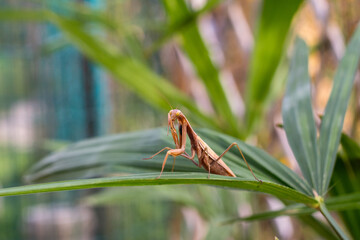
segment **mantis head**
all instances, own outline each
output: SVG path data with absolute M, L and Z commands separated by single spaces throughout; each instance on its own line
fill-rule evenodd
M 168 116 L 168 128 L 172 129 L 170 130 L 172 131 L 176 131 L 174 125 L 175 120 L 179 119 L 183 115 L 181 111 L 177 109 L 173 109 L 169 111 Z
M 168 126 L 174 125 L 173 124 L 173 122 L 178 119 L 182 116 L 183 116 L 182 112 L 180 110 L 176 109 L 173 109 L 169 111 L 168 116 Z

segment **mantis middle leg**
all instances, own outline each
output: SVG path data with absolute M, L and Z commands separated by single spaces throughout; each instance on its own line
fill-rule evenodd
M 217 161 L 221 159 L 233 146 L 236 146 L 238 149 L 249 170 L 250 170 L 252 174 L 257 181 L 262 182 L 262 181 L 257 178 L 253 172 L 251 168 L 245 158 L 240 148 L 236 142 L 235 142 L 231 144 L 215 161 L 210 164 L 212 164 Z

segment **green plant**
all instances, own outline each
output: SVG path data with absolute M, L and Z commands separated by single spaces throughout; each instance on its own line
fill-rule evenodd
M 127 134 L 123 134 L 79 142 L 62 151 L 45 158 L 34 166 L 26 178 L 31 181 L 45 181 L 66 180 L 59 182 L 43 183 L 0 190 L 0 196 L 7 196 L 34 193 L 102 187 L 177 184 L 205 184 L 268 193 L 290 204 L 295 203 L 280 211 L 251 216 L 246 219 L 258 219 L 286 214 L 298 215 L 304 217 L 315 211 L 319 211 L 323 214 L 340 238 L 347 238 L 327 210 L 350 210 L 356 208 L 360 198 L 359 194 L 348 191 L 344 194 L 324 199 L 328 191 L 340 139 L 342 124 L 360 54 L 360 32 L 358 28 L 338 69 L 334 81 L 334 87 L 322 123 L 318 140 L 312 113 L 310 97 L 310 85 L 307 69 L 307 48 L 303 41 L 297 39 L 289 75 L 288 87 L 283 106 L 284 128 L 293 151 L 304 175 L 303 179 L 263 151 L 241 142 L 236 138 L 206 129 L 198 129 L 199 134 L 217 152 L 223 151 L 230 143 L 237 141 L 258 176 L 263 180 L 263 184 L 255 183 L 235 150 L 223 158 L 239 177 L 235 179 L 221 176 L 212 176 L 209 180 L 206 173 L 192 165 L 190 161 L 177 161 L 175 173 L 164 174 L 160 180 L 154 179 L 159 173 L 162 156 L 153 161 L 141 161 L 142 158 L 151 155 L 155 150 L 171 144 L 165 133 L 165 129 L 156 129 Z M 74 17 L 65 17 L 47 10 L 33 11 L 6 10 L 0 14 L 0 19 L 25 19 L 49 21 L 59 27 L 64 33 L 69 41 L 76 46 L 87 56 L 109 71 L 131 90 L 135 91 L 150 103 L 160 108 L 169 109 L 163 97 L 167 98 L 173 103 L 178 103 L 188 111 L 193 120 L 206 126 L 238 137 L 242 135 L 229 109 L 221 109 L 220 105 L 227 101 L 222 95 L 218 98 L 212 99 L 219 118 L 210 117 L 197 108 L 192 101 L 171 84 L 148 68 L 142 61 L 124 53 L 115 51 L 98 38 L 88 33 L 83 24 Z M 211 69 L 215 76 L 211 76 L 213 80 L 205 83 L 208 89 L 209 96 L 218 82 L 216 70 L 209 59 L 205 60 L 206 66 L 200 66 L 199 57 L 209 57 L 195 26 L 184 23 L 196 18 L 203 10 L 196 12 L 188 11 L 185 5 L 180 2 L 184 15 L 177 17 L 173 16 L 173 22 L 164 38 L 174 33 L 181 32 L 185 48 L 189 55 L 196 53 L 200 56 L 190 56 L 200 76 L 207 78 L 206 68 Z M 125 176 L 102 178 L 90 178 L 115 173 L 130 173 Z M 197 52 L 192 53 L 192 49 L 200 46 Z M 312 224 L 319 224 L 316 220 L 312 219 Z M 168 8 L 169 14 L 173 15 L 172 9 Z M 223 122 L 225 118 L 229 121 L 229 125 Z M 260 91 L 261 84 L 256 84 Z M 274 59 L 279 58 L 276 52 Z M 102 23 L 98 18 L 92 18 Z M 178 29 L 172 30 L 175 25 Z M 261 97 L 260 102 L 266 99 Z
M 0 189 L 0 195 L 4 196 L 43 192 L 102 187 L 177 184 L 207 184 L 261 192 L 273 195 L 280 199 L 303 204 L 290 206 L 291 212 L 299 214 L 310 213 L 314 211 L 320 211 L 330 224 L 340 238 L 347 239 L 345 234 L 329 213 L 328 206 L 333 206 L 333 209 L 344 208 L 351 209 L 356 207 L 359 200 L 360 194 L 345 195 L 324 200 L 332 174 L 341 134 L 343 120 L 360 54 L 360 26 L 353 37 L 341 62 L 334 80 L 334 87 L 324 115 L 322 121 L 319 140 L 316 139 L 316 130 L 311 108 L 310 93 L 310 85 L 307 69 L 307 46 L 300 38 L 296 40 L 289 76 L 289 80 L 283 106 L 284 127 L 291 147 L 304 175 L 303 179 L 263 151 L 241 142 L 239 144 L 255 173 L 263 180 L 261 184 L 253 180 L 244 164 L 239 161 L 240 155 L 234 151 L 224 158 L 238 178 L 234 178 L 219 176 L 213 176 L 209 179 L 197 168 L 187 161 L 178 161 L 176 168 L 178 172 L 165 174 L 158 180 L 154 179 L 160 168 L 160 161 L 146 161 L 138 160 L 151 154 L 156 149 L 170 145 L 169 138 L 166 138 L 165 129 L 157 129 L 127 134 L 123 134 L 79 142 L 62 151 L 49 156 L 38 163 L 33 167 L 28 177 L 31 181 L 81 178 L 120 172 L 128 172 L 133 174 L 118 177 L 102 178 L 96 178 L 47 183 L 4 189 Z M 219 152 L 232 142 L 239 140 L 213 131 L 199 129 L 199 134 L 212 146 L 215 151 Z
M 220 83 L 220 73 L 215 63 L 211 60 L 208 49 L 199 32 L 196 21 L 199 16 L 209 12 L 221 2 L 217 0 L 208 1 L 204 7 L 195 11 L 183 0 L 172 1 L 168 0 L 162 0 L 164 8 L 168 16 L 168 23 L 158 29 L 165 29 L 156 33 L 160 36 L 147 48 L 138 47 L 143 44 L 136 36 L 136 27 L 142 27 L 135 24 L 124 25 L 124 23 L 111 20 L 106 14 L 78 5 L 73 4 L 69 5 L 59 3 L 55 4 L 62 10 L 63 14 L 52 11 L 47 8 L 33 9 L 8 9 L 0 8 L 0 21 L 28 21 L 47 22 L 53 24 L 61 30 L 64 36 L 44 47 L 45 52 L 51 52 L 60 49 L 68 44 L 72 44 L 86 56 L 112 74 L 118 82 L 135 93 L 151 105 L 166 112 L 170 109 L 167 100 L 173 105 L 180 107 L 185 114 L 189 115 L 190 121 L 212 129 L 217 130 L 242 139 L 252 133 L 259 122 L 271 97 L 276 90 L 276 80 L 273 76 L 282 55 L 286 37 L 291 21 L 302 1 L 284 1 L 280 4 L 275 0 L 267 0 L 261 10 L 254 54 L 252 61 L 249 80 L 247 86 L 248 95 L 245 100 L 247 115 L 246 123 L 240 126 L 241 121 L 231 111 L 229 102 Z M 171 83 L 153 71 L 149 66 L 149 55 L 175 36 L 180 36 L 179 44 L 190 59 L 211 100 L 214 114 L 210 115 L 203 112 L 190 98 Z M 118 41 L 114 43 L 100 36 L 88 32 L 89 28 L 95 25 Z M 276 5 L 276 11 L 284 14 L 272 14 Z M 268 86 L 264 92 L 264 85 Z M 121 46 L 116 48 L 115 43 Z M 263 59 L 269 60 L 264 63 Z

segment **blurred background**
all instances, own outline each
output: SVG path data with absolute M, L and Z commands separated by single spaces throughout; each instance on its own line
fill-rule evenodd
M 182 109 L 194 125 L 219 130 L 261 147 L 293 169 L 299 171 L 283 132 L 276 124 L 281 124 L 281 102 L 285 86 L 293 39 L 297 36 L 303 37 L 310 49 L 309 70 L 313 87 L 313 104 L 316 116 L 321 116 L 330 93 L 335 69 L 360 18 L 360 0 L 314 0 L 310 1 L 246 0 L 219 1 L 209 0 L 166 1 L 148 0 L 80 0 L 76 1 L 36 0 L 27 1 L 0 0 L 0 187 L 10 187 L 24 184 L 27 169 L 34 163 L 50 153 L 72 142 L 103 135 L 166 126 L 166 114 L 172 106 Z M 266 196 L 201 186 L 164 187 L 76 191 L 28 196 L 0 198 L 0 239 L 261 239 L 272 239 L 275 235 L 282 239 L 320 239 L 318 231 L 299 219 L 285 217 L 263 221 L 220 226 L 215 222 L 234 211 L 240 216 L 282 206 L 281 202 Z M 345 118 L 344 131 L 355 139 L 359 139 L 360 83 L 357 75 L 350 107 Z

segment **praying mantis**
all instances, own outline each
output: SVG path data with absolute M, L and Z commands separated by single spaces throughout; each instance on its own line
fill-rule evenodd
M 168 114 L 168 131 L 170 127 L 170 129 L 176 148 L 165 147 L 150 157 L 145 159 L 151 159 L 157 155 L 165 150 L 168 150 L 166 154 L 162 164 L 162 168 L 160 174 L 157 179 L 161 177 L 168 157 L 173 155 L 174 159 L 173 167 L 174 169 L 175 160 L 177 156 L 182 156 L 192 161 L 196 166 L 201 167 L 208 171 L 208 178 L 210 177 L 210 173 L 227 176 L 237 177 L 233 172 L 225 163 L 221 158 L 234 146 L 237 147 L 248 168 L 251 172 L 254 177 L 258 182 L 263 182 L 257 178 L 246 160 L 240 148 L 236 142 L 233 143 L 219 156 L 197 135 L 191 126 L 189 122 L 185 116 L 180 110 L 176 109 L 171 109 Z M 186 141 L 188 135 L 191 143 L 191 156 L 185 152 Z M 174 126 L 176 120 L 178 121 L 179 129 L 179 137 Z M 195 155 L 196 154 L 198 158 L 198 162 L 194 161 Z

